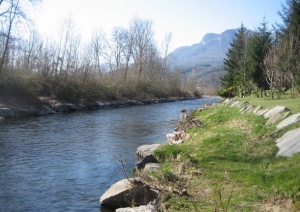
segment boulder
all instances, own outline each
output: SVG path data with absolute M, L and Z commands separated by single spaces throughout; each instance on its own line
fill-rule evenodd
M 246 105 L 244 106 L 242 106 L 239 110 L 239 112 L 241 112 L 247 109 L 248 106 Z
M 37 114 L 37 113 L 36 109 L 30 106 L 31 107 L 26 107 L 26 109 L 14 109 L 15 115 L 18 116 L 32 116 L 36 114 Z
M 153 151 L 161 147 L 161 144 L 151 144 L 149 145 L 143 145 L 137 148 L 136 154 L 140 157 L 143 158 L 148 155 L 152 154 Z
M 139 178 L 131 178 L 128 180 L 129 179 L 124 179 L 117 182 L 110 187 L 100 198 L 100 204 L 105 207 L 108 207 L 116 209 L 116 208 L 129 207 L 133 205 L 134 204 L 135 206 L 146 205 L 157 198 L 159 191 L 156 190 L 151 188 L 146 184 L 142 182 Z
M 15 116 L 15 115 L 14 111 L 10 108 L 0 108 L 0 117 L 5 118 L 9 118 Z
M 151 163 L 159 163 L 159 162 L 155 157 L 154 155 L 150 154 L 148 155 L 146 155 L 140 162 L 136 164 L 136 168 L 139 169 L 140 169 L 144 168 L 146 164 Z
M 116 209 L 116 212 L 155 212 L 157 211 L 154 205 L 148 204 L 149 205 L 145 205 L 137 207 L 129 208 L 131 207 L 123 208 Z
M 54 114 L 57 112 L 55 111 L 49 107 L 45 105 L 44 104 L 42 108 L 39 112 L 40 115 L 49 114 Z
M 241 108 L 249 104 L 247 101 L 243 101 L 241 102 L 236 106 L 239 108 Z
M 228 99 L 224 99 L 222 103 L 225 104 L 226 104 L 231 100 L 227 98 Z
M 158 163 L 149 163 L 145 164 L 145 165 L 143 170 L 146 171 L 156 171 L 160 168 L 160 164 Z
M 281 129 L 300 120 L 300 113 L 292 115 L 285 119 L 280 122 L 276 127 L 277 129 Z
M 300 128 L 293 130 L 286 133 L 280 138 L 276 140 L 276 144 L 279 148 L 279 151 L 277 152 L 277 156 L 291 156 L 296 153 L 300 152 Z
M 287 108 L 283 106 L 277 106 L 275 107 L 264 114 L 265 119 L 266 118 L 269 118 L 274 115 L 282 112 L 287 110 Z
M 167 139 L 167 142 L 171 143 L 171 142 L 179 140 L 179 134 L 176 132 L 172 132 L 174 133 L 170 133 L 166 135 Z
M 75 110 L 79 110 L 78 109 L 77 105 L 69 103 L 64 104 L 62 103 L 59 104 L 55 106 L 55 111 L 59 113 L 72 112 L 77 111 Z
M 181 130 L 180 131 L 176 131 L 172 133 L 167 134 L 166 136 L 167 138 L 167 142 L 170 144 L 178 144 L 178 142 L 181 143 L 183 142 L 183 139 L 185 139 L 187 140 L 190 136 L 185 132 Z M 194 119 L 190 121 L 189 124 L 190 127 L 200 127 L 204 126 L 200 119 Z
M 256 107 L 253 112 L 255 114 L 257 114 L 258 111 L 262 109 L 262 106 L 260 105 Z
M 183 140 L 176 140 L 178 141 L 173 141 L 168 144 L 172 144 L 177 145 L 179 144 L 182 144 L 183 142 Z
M 95 101 L 95 104 L 96 108 L 104 108 L 105 107 L 105 103 L 97 101 Z
M 269 109 L 263 109 L 259 110 L 256 114 L 258 116 L 263 115 L 269 111 Z
M 129 106 L 137 106 L 138 104 L 138 102 L 133 100 L 128 100 L 127 103 Z
M 97 101 L 89 101 L 91 102 L 86 102 L 84 108 L 85 109 L 95 109 L 104 108 L 106 106 L 105 103 Z
M 246 110 L 241 111 L 242 114 L 251 112 L 253 110 L 254 106 L 250 105 L 249 105 L 244 109 Z
M 251 105 L 252 106 L 248 109 L 246 109 L 248 110 L 244 112 L 248 113 L 252 112 L 255 108 L 255 106 Z
M 286 111 L 288 112 L 278 113 L 277 113 L 271 116 L 267 122 L 266 125 L 270 125 L 275 123 L 276 122 L 281 120 L 287 117 L 290 113 L 290 111 Z
M 237 106 L 241 103 L 238 101 L 233 102 L 230 106 L 232 107 Z

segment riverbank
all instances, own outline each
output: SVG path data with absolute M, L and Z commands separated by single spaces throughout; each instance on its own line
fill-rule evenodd
M 67 113 L 72 112 L 89 110 L 102 109 L 124 107 L 137 106 L 155 104 L 183 101 L 197 99 L 202 97 L 193 98 L 189 97 L 174 97 L 158 99 L 133 100 L 111 101 L 84 101 L 75 103 L 73 102 L 67 103 L 61 102 L 55 99 L 52 99 L 48 97 L 41 97 L 37 100 L 31 101 L 13 97 L 12 96 L 4 98 L 0 98 L 0 123 L 8 119 L 17 117 L 34 116 L 46 115 L 60 113 Z
M 229 104 L 218 104 L 209 108 L 193 111 L 194 117 L 200 119 L 205 126 L 191 128 L 186 131 L 192 136 L 179 145 L 164 145 L 153 153 L 160 163 L 160 169 L 152 172 L 140 172 L 136 175 L 152 188 L 156 188 L 161 191 L 158 206 L 159 211 L 300 211 L 300 192 L 298 171 L 300 167 L 299 161 L 300 155 L 295 153 L 288 157 L 278 154 L 281 148 L 278 141 L 287 133 L 300 127 L 300 122 L 296 121 L 283 128 L 277 128 L 284 116 L 266 125 L 274 114 L 272 108 L 262 108 L 257 105 L 248 105 L 243 102 L 234 101 Z M 294 112 L 277 106 L 283 110 L 277 114 L 291 116 Z

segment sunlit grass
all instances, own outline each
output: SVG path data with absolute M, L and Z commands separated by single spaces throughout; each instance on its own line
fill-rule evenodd
M 253 96 L 251 96 L 244 98 L 235 98 L 238 100 L 243 101 L 247 101 L 252 105 L 258 106 L 259 105 L 263 106 L 264 108 L 268 108 L 270 109 L 276 106 L 284 106 L 286 107 L 294 113 L 299 113 L 300 111 L 300 98 L 290 98 L 292 97 L 288 94 L 281 96 L 279 100 L 278 98 L 271 99 L 271 97 L 258 98 Z
M 177 146 L 166 145 L 154 153 L 161 160 L 162 171 L 154 176 L 164 180 L 160 181 L 168 190 L 165 197 L 165 210 L 170 211 L 267 211 L 266 206 L 276 205 L 280 202 L 282 208 L 287 207 L 291 211 L 300 211 L 300 179 L 299 175 L 300 165 L 300 154 L 290 157 L 275 157 L 278 150 L 275 141 L 279 134 L 268 135 L 275 130 L 275 126 L 265 126 L 266 119 L 251 114 L 240 114 L 237 108 L 219 105 L 196 113 L 196 117 L 200 118 L 206 127 L 191 129 L 192 138 L 184 144 Z M 277 106 L 280 100 L 264 100 L 262 101 L 253 101 L 265 107 Z M 171 193 L 172 188 L 185 186 L 188 188 L 188 196 Z M 295 99 L 282 101 L 286 105 L 295 107 Z M 180 171 L 181 164 L 185 165 L 185 169 Z M 273 104 L 260 104 L 265 101 Z M 252 104 L 250 97 L 247 101 Z

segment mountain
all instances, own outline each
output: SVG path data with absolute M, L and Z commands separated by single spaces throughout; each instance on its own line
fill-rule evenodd
M 211 33 L 207 33 L 200 42 L 191 46 L 186 46 L 180 47 L 174 50 L 170 55 L 171 59 L 171 63 L 173 67 L 189 67 L 201 64 L 205 64 L 218 65 L 222 64 L 224 58 L 232 41 L 235 36 L 237 29 L 230 29 L 225 31 L 220 34 Z

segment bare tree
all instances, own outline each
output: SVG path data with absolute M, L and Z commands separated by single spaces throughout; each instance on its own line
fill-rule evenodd
M 263 60 L 263 65 L 262 69 L 264 70 L 264 74 L 266 75 L 266 80 L 270 88 L 272 99 L 274 98 L 274 93 L 277 87 L 278 87 L 279 79 L 279 73 L 278 69 L 279 55 L 277 46 L 272 46 L 265 57 L 264 62 Z
M 106 39 L 106 35 L 103 31 L 102 29 L 98 29 L 94 31 L 92 37 L 90 44 L 89 43 L 90 54 L 92 58 L 93 63 L 97 71 L 100 75 L 102 74 L 101 65 L 101 58 L 103 58 L 106 47 L 106 43 L 107 43 Z
M 166 73 L 170 66 L 169 55 L 170 54 L 169 50 L 170 52 L 170 45 L 172 38 L 172 34 L 171 32 L 165 35 L 165 39 L 163 43 L 162 50 L 162 54 L 163 52 L 162 56 L 163 60 L 162 69 L 161 73 L 160 80 L 167 75 L 166 74 Z
M 9 44 L 12 37 L 13 30 L 14 26 L 16 26 L 25 22 L 28 22 L 29 20 L 22 7 L 22 2 L 26 2 L 25 0 L 21 1 L 22 0 L 0 0 L 0 17 L 2 24 L 2 29 L 1 36 L 5 37 L 5 42 L 1 53 L 0 64 L 0 75 L 2 71 L 9 49 Z M 40 0 L 28 0 L 29 3 L 34 4 Z
M 67 17 L 62 23 L 59 29 L 58 38 L 58 42 L 56 47 L 55 56 L 54 69 L 56 78 L 63 76 L 66 78 L 71 72 L 76 72 L 76 68 L 78 63 L 79 56 L 80 44 L 81 39 L 79 35 L 75 34 L 75 25 L 71 19 Z
M 138 73 L 138 77 L 141 78 L 145 67 L 144 68 L 145 63 L 147 60 L 147 56 L 149 56 L 149 52 L 153 46 L 154 45 L 154 41 L 153 36 L 154 36 L 154 32 L 152 28 L 153 24 L 152 21 L 139 19 L 138 17 L 134 17 L 130 24 L 130 32 L 133 39 L 133 43 L 132 54 L 133 55 L 134 63 L 137 68 Z

